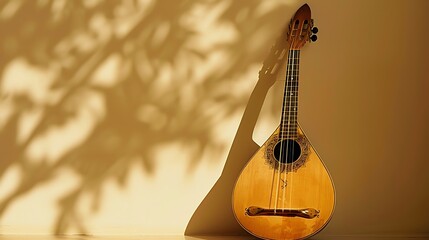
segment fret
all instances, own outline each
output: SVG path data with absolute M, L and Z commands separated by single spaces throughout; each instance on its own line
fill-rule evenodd
M 290 110 L 292 107 L 292 109 L 297 107 L 298 105 L 298 101 L 293 101 L 295 102 L 289 101 L 290 102 L 281 109 L 286 110 Z
M 299 86 L 298 87 L 298 82 L 295 82 L 285 81 L 285 87 L 292 88 L 296 88 L 296 90 Z
M 284 114 L 295 113 L 297 112 L 297 110 L 291 111 L 291 109 L 283 109 L 282 113 Z M 291 106 L 292 108 L 295 106 Z
M 280 131 L 288 131 L 290 129 L 296 129 L 297 127 L 297 125 L 284 125 L 286 126 L 281 126 L 280 129 Z
M 285 94 L 283 95 L 288 96 L 290 96 L 290 93 L 294 93 L 297 94 L 298 92 L 298 91 L 297 87 L 291 87 L 285 86 Z M 294 96 L 293 94 L 292 96 Z
M 294 132 L 278 132 L 282 135 L 281 136 L 285 137 L 288 136 L 295 136 L 297 134 L 296 130 L 297 130 L 296 128 Z
M 287 69 L 287 73 L 288 75 L 297 77 L 299 70 L 300 69 L 295 68 L 291 69 L 291 67 L 288 71 Z
M 284 111 L 282 112 L 285 116 L 284 117 L 285 122 L 286 121 L 289 119 L 293 119 L 291 118 L 293 117 L 297 118 L 295 117 L 297 114 L 296 115 L 297 111 Z
M 292 128 L 294 129 L 284 129 L 283 131 L 283 129 L 278 132 L 281 133 L 283 135 L 289 135 L 296 134 L 297 128 Z
M 280 130 L 281 132 L 285 132 L 295 130 L 297 129 L 296 125 L 294 125 L 289 127 L 285 126 L 281 127 Z
M 288 99 L 286 105 L 287 106 L 291 106 L 292 105 L 296 106 L 298 103 L 298 102 L 296 99 L 295 101 L 291 100 Z
M 293 128 L 294 124 L 295 126 L 297 122 L 297 119 L 293 119 L 295 120 L 285 121 L 284 124 L 286 126 L 293 126 L 288 128 Z
M 297 104 L 293 105 L 294 104 L 289 104 L 289 105 L 282 108 L 282 112 L 285 113 L 291 112 L 293 111 L 297 112 L 297 108 L 298 106 Z
M 296 104 L 298 102 L 297 95 L 287 95 L 289 96 L 284 96 L 285 103 L 288 107 L 290 104 L 290 103 L 294 103 Z M 289 94 L 291 94 L 290 92 Z
M 293 133 L 291 134 L 284 134 L 280 135 L 280 139 L 296 139 L 298 137 L 297 133 Z
M 286 117 L 283 122 L 283 125 L 289 125 L 293 124 L 292 125 L 296 123 L 297 119 L 296 117 Z
M 291 65 L 297 65 L 295 66 L 299 65 L 299 58 L 297 57 L 298 58 L 293 58 L 289 57 L 288 59 L 288 63 L 286 64 Z
M 295 123 L 291 123 L 293 124 L 289 125 L 282 127 L 282 125 L 280 131 L 289 131 L 296 130 L 296 128 L 297 128 Z M 287 127 L 288 126 L 290 127 Z
M 296 128 L 292 130 L 280 130 L 279 134 L 280 133 L 284 134 L 283 135 L 284 137 L 285 133 L 287 135 L 291 135 L 297 133 L 295 131 L 298 129 Z
M 290 118 L 286 117 L 283 122 L 283 125 L 290 125 L 292 126 L 296 124 L 297 123 L 297 119 L 296 117 Z

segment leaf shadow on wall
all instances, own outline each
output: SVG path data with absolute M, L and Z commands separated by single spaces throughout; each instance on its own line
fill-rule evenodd
M 257 83 L 251 94 L 230 150 L 221 176 L 208 194 L 196 210 L 189 222 L 185 231 L 185 236 L 224 235 L 245 235 L 246 233 L 236 220 L 232 211 L 232 197 L 234 185 L 241 171 L 252 156 L 260 147 L 253 139 L 253 133 L 260 113 L 268 92 L 278 78 L 283 74 L 280 74 L 281 66 L 285 64 L 285 53 L 288 49 L 287 42 L 285 41 L 288 28 L 286 26 L 271 49 L 270 53 L 266 58 L 259 74 L 259 78 Z
M 104 1 L 85 3 L 78 1 L 47 1 L 3 1 L 0 5 L 0 48 L 0 107 L 3 112 L 0 124 L 0 182 L 9 171 L 16 170 L 20 177 L 14 188 L 0 197 L 0 219 L 14 202 L 41 186 L 54 182 L 64 173 L 71 173 L 79 179 L 79 184 L 57 200 L 59 212 L 52 230 L 55 234 L 62 234 L 74 229 L 83 235 L 91 232 L 78 210 L 78 203 L 85 196 L 91 196 L 91 209 L 96 214 L 101 204 L 104 184 L 111 179 L 124 188 L 131 169 L 138 165 L 145 174 L 156 174 L 156 168 L 151 155 L 156 147 L 173 140 L 194 145 L 189 166 L 191 172 L 200 161 L 207 148 L 222 150 L 229 146 L 221 142 L 214 141 L 210 131 L 219 119 L 226 118 L 242 110 L 247 100 L 246 94 L 237 94 L 233 91 L 226 91 L 252 64 L 259 63 L 267 48 L 257 43 L 273 40 L 279 31 L 270 31 L 277 20 L 279 29 L 284 21 L 284 11 L 287 6 L 280 5 L 265 11 L 260 11 L 262 3 L 258 1 L 208 1 L 203 3 L 195 1 L 169 1 L 165 0 L 149 2 L 129 1 Z M 225 37 L 213 36 L 208 43 L 205 28 L 218 29 L 217 35 L 226 31 Z M 207 108 L 215 106 L 222 110 L 215 113 L 207 112 Z

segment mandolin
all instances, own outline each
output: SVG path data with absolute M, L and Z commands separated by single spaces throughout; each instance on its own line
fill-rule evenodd
M 233 193 L 233 211 L 236 218 L 242 227 L 254 236 L 265 239 L 301 239 L 309 237 L 322 230 L 328 223 L 332 216 L 335 204 L 335 191 L 329 172 L 302 130 L 297 121 L 298 95 L 298 86 L 300 51 L 307 41 L 316 39 L 317 28 L 314 28 L 310 7 L 306 4 L 297 10 L 289 25 L 283 49 L 276 49 L 272 54 L 274 59 L 278 62 L 286 62 L 286 77 L 280 126 L 274 132 L 253 156 L 242 171 L 236 182 Z M 260 74 L 274 74 L 277 63 L 272 67 L 263 66 Z

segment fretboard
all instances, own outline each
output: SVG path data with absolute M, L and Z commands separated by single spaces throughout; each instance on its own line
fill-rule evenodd
M 282 113 L 280 128 L 280 138 L 296 138 L 297 134 L 297 123 L 298 101 L 298 89 L 299 67 L 299 60 L 300 50 L 289 50 L 287 64 L 285 86 L 283 102 Z

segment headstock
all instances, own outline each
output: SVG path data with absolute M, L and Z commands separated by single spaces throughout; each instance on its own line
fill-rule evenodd
M 292 19 L 289 25 L 289 30 L 287 34 L 287 40 L 290 45 L 290 50 L 297 50 L 303 47 L 307 41 L 316 41 L 318 36 L 314 35 L 319 31 L 316 27 L 313 27 L 313 19 L 311 19 L 311 12 L 310 7 L 306 4 L 305 4 L 299 8 Z
M 311 11 L 308 5 L 306 4 L 299 8 L 290 22 L 289 29 L 285 29 L 276 41 L 272 47 L 270 53 L 265 60 L 263 64 L 262 68 L 259 73 L 260 78 L 265 78 L 273 80 L 272 77 L 276 74 L 285 58 L 288 56 L 287 51 L 291 49 L 299 49 L 309 40 L 313 42 L 317 40 L 317 36 L 315 35 L 318 31 L 317 27 L 313 27 L 313 21 L 311 18 Z M 299 20 L 298 21 L 297 25 L 295 20 Z

